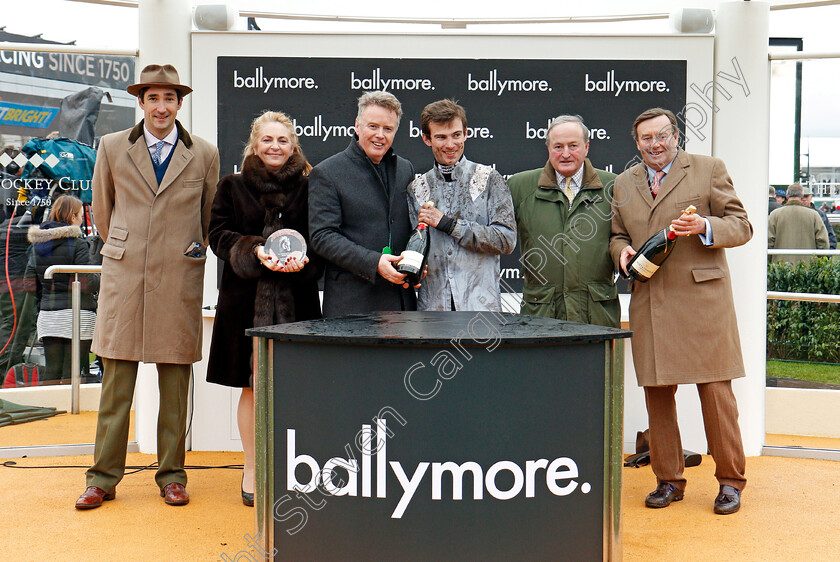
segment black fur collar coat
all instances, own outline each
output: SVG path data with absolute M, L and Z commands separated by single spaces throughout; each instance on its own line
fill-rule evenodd
M 208 381 L 235 387 L 249 386 L 251 342 L 244 332 L 249 328 L 317 318 L 321 317 L 319 294 L 317 282 L 323 271 L 323 260 L 313 252 L 309 244 L 308 213 L 308 177 L 304 175 L 305 161 L 295 153 L 276 174 L 267 170 L 257 156 L 246 157 L 242 173 L 226 176 L 220 181 L 212 208 L 210 230 L 210 246 L 214 253 L 225 262 L 222 272 L 208 370 Z M 291 228 L 301 233 L 307 242 L 307 255 L 310 261 L 301 272 L 294 273 L 272 272 L 263 266 L 254 255 L 254 248 L 264 243 L 267 236 L 282 228 Z
M 308 249 L 310 263 L 299 273 L 282 273 L 269 271 L 259 262 L 254 254 L 254 249 L 257 245 L 264 244 L 267 237 L 275 231 L 285 228 L 290 228 L 302 233 L 308 244 L 308 179 L 304 174 L 305 159 L 299 154 L 294 152 L 282 168 L 274 173 L 266 169 L 259 157 L 254 154 L 246 158 L 243 167 L 242 176 L 249 188 L 258 194 L 264 217 L 261 237 L 245 236 L 234 246 L 231 258 L 232 267 L 244 277 L 259 276 L 254 311 L 254 326 L 264 326 L 296 321 L 297 317 L 293 288 L 303 283 L 316 281 L 320 275 L 318 259 L 313 263 L 313 257 Z

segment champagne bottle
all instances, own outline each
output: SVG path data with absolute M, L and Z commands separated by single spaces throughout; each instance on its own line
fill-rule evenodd
M 627 265 L 628 277 L 643 282 L 647 282 L 671 254 L 677 242 L 677 237 L 671 226 L 652 235 L 631 259 Z M 695 206 L 690 206 L 682 214 L 692 215 L 696 210 Z
M 420 283 L 427 261 L 430 248 L 430 234 L 426 224 L 420 221 L 406 244 L 406 248 L 401 254 L 402 258 L 396 267 L 397 271 L 407 275 L 406 280 L 412 287 Z M 428 208 L 433 206 L 433 203 L 428 202 L 423 206 Z
M 676 244 L 677 237 L 675 232 L 668 227 L 658 232 L 648 239 L 638 252 L 632 257 L 627 266 L 628 276 L 641 282 L 646 282 L 652 277 L 662 264 L 670 255 Z

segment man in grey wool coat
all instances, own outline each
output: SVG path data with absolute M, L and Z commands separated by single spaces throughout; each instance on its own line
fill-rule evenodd
M 402 113 L 401 104 L 393 94 L 382 91 L 365 92 L 358 100 L 358 114 L 355 122 L 356 136 L 345 150 L 328 158 L 312 169 L 309 181 L 309 214 L 311 243 L 315 252 L 327 260 L 324 283 L 323 310 L 324 317 L 379 311 L 416 310 L 416 297 L 413 289 L 405 283 L 405 275 L 394 269 L 414 228 L 409 219 L 406 187 L 414 178 L 414 168 L 409 161 L 396 155 L 392 147 Z

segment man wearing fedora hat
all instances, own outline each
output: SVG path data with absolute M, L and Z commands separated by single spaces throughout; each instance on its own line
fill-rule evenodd
M 92 184 L 94 221 L 104 243 L 100 295 L 92 350 L 103 359 L 104 367 L 93 465 L 87 472 L 87 488 L 74 505 L 81 510 L 99 507 L 104 500 L 114 499 L 116 486 L 124 475 L 130 411 L 139 361 L 157 364 L 160 402 L 157 430 L 158 469 L 155 478 L 167 505 L 183 505 L 189 502 L 184 468 L 188 387 L 192 363 L 201 358 L 201 311 L 205 253 L 211 207 L 219 174 L 219 151 L 205 140 L 191 136 L 175 118 L 185 96 L 193 90 L 180 83 L 177 71 L 172 65 L 150 65 L 141 70 L 140 81 L 126 90 L 137 97 L 145 118 L 133 128 L 103 136 L 99 145 Z

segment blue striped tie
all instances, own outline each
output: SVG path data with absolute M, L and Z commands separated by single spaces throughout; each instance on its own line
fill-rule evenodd
M 166 141 L 158 141 L 155 145 L 154 153 L 153 153 L 152 158 L 154 165 L 161 165 L 161 159 L 163 147 L 166 145 Z

